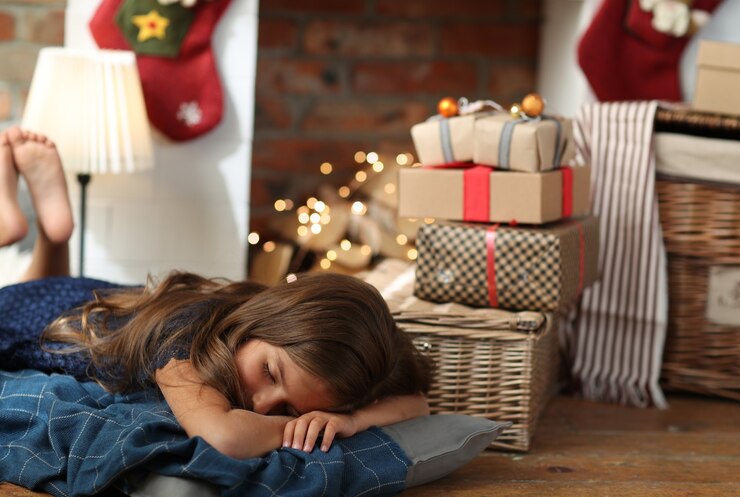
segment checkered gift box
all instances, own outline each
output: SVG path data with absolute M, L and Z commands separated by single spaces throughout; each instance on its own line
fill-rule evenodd
M 419 298 L 437 302 L 456 302 L 476 306 L 483 306 L 517 310 L 554 311 L 575 300 L 580 294 L 583 288 L 597 279 L 597 265 L 599 241 L 598 222 L 593 216 L 537 228 L 503 227 L 480 224 L 444 223 L 426 225 L 420 228 L 417 238 L 418 255 L 414 293 Z

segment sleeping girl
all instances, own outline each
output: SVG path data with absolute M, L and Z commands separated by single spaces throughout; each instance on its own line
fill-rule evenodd
M 371 426 L 381 426 L 430 413 L 425 396 L 430 384 L 431 366 L 396 325 L 384 300 L 374 287 L 353 277 L 326 273 L 304 274 L 271 288 L 254 283 L 209 279 L 190 273 L 175 272 L 158 282 L 150 278 L 144 286 L 123 286 L 97 280 L 69 277 L 68 242 L 74 226 L 61 161 L 53 143 L 43 136 L 14 127 L 0 134 L 0 247 L 22 240 L 29 228 L 16 200 L 19 174 L 27 181 L 39 225 L 31 263 L 21 282 L 0 289 L 0 364 L 4 370 L 28 368 L 67 373 L 81 379 L 93 379 L 110 391 L 123 393 L 157 387 L 188 436 L 200 436 L 220 452 L 239 459 L 259 456 L 283 446 L 310 451 L 316 446 L 326 452 L 336 437 L 348 437 Z

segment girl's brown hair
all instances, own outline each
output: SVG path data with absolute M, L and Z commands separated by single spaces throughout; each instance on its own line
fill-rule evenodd
M 64 351 L 87 351 L 91 360 L 90 374 L 111 391 L 125 392 L 151 385 L 160 354 L 185 342 L 189 344 L 189 358 L 204 383 L 222 392 L 234 406 L 246 407 L 233 356 L 239 346 L 251 339 L 259 339 L 285 350 L 299 367 L 325 381 L 337 400 L 336 411 L 350 411 L 387 396 L 428 392 L 431 379 L 431 362 L 416 350 L 409 337 L 397 327 L 385 301 L 374 287 L 354 277 L 329 273 L 299 274 L 296 280 L 268 288 L 254 283 L 208 279 L 189 273 L 172 273 L 159 284 L 150 279 L 145 287 L 96 291 L 94 300 L 54 321 L 41 336 L 44 343 L 59 342 L 68 344 Z

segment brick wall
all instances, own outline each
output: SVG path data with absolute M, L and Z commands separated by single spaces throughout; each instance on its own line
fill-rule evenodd
M 357 150 L 394 154 L 413 151 L 409 133 L 409 127 L 433 114 L 440 97 L 492 98 L 506 105 L 535 89 L 541 0 L 260 0 L 254 146 L 251 194 L 251 229 L 266 230 L 273 203 L 277 198 L 305 199 L 324 180 L 318 168 L 325 161 L 335 166 L 330 181 L 338 186 L 347 182 L 358 168 L 352 157 Z
M 4 129 L 12 123 L 20 121 L 39 50 L 45 46 L 64 45 L 64 10 L 67 0 L 0 0 L 0 129 Z

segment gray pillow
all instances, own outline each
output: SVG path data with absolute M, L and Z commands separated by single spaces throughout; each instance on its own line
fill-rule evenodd
M 502 431 L 512 425 L 508 422 L 503 423 L 466 415 L 454 414 L 442 414 L 419 417 L 381 428 L 401 447 L 412 463 L 407 472 L 406 482 L 407 488 L 424 484 L 443 477 L 466 464 L 492 443 Z M 219 495 L 219 487 L 202 481 L 184 478 L 158 475 L 151 473 L 143 477 L 132 475 L 126 478 L 123 488 L 131 497 L 215 497 Z
M 511 426 L 510 422 L 501 423 L 482 418 L 457 414 L 440 414 L 415 418 L 382 428 L 404 451 L 412 463 L 408 470 L 406 480 L 407 487 L 417 486 L 440 478 L 456 470 L 470 461 L 492 443 L 502 431 Z

